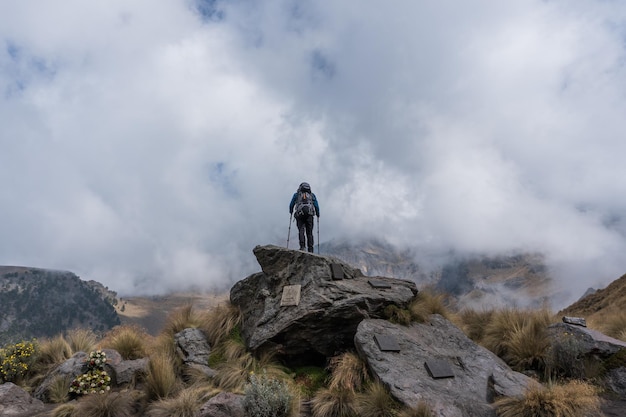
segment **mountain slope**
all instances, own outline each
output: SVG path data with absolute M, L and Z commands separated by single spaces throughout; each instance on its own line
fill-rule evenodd
M 588 320 L 600 319 L 605 315 L 615 313 L 620 313 L 626 311 L 626 274 L 611 283 L 606 288 L 590 293 L 560 312 L 559 314 L 570 316 L 584 317 Z
M 94 281 L 86 282 L 71 272 L 57 271 L 26 267 L 0 266 L 0 346 L 12 342 L 33 338 L 49 337 L 64 333 L 72 328 L 87 328 L 102 333 L 121 322 L 112 304 L 116 298 L 100 284 Z

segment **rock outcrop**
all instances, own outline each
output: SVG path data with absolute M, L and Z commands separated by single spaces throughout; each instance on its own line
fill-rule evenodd
M 215 371 L 208 366 L 208 362 L 211 349 L 207 339 L 200 329 L 194 328 L 187 328 L 178 333 L 174 336 L 177 352 L 182 361 L 184 366 L 197 370 L 209 377 L 215 376 Z
M 43 402 L 30 396 L 26 391 L 12 383 L 8 382 L 0 385 L 0 416 L 7 416 L 33 415 L 37 412 L 43 410 L 44 406 Z
M 548 327 L 548 331 L 551 341 L 552 346 L 565 343 L 575 344 L 575 347 L 581 357 L 601 359 L 606 359 L 621 350 L 626 348 L 626 342 L 613 338 L 595 330 L 585 327 L 577 325 L 565 323 L 556 323 Z
M 358 270 L 334 258 L 273 246 L 257 246 L 253 251 L 263 271 L 237 282 L 232 288 L 230 294 L 231 302 L 242 310 L 244 319 L 242 335 L 248 348 L 253 351 L 264 348 L 278 346 L 283 354 L 293 358 L 305 355 L 332 356 L 337 352 L 353 348 L 353 342 L 357 327 L 362 320 L 370 318 L 382 318 L 386 307 L 392 305 L 405 309 L 417 294 L 416 284 L 410 281 L 383 277 L 366 277 Z M 283 292 L 286 287 L 294 288 L 300 300 L 294 303 L 284 303 Z
M 243 402 L 244 395 L 242 395 L 226 392 L 222 392 L 207 401 L 195 415 L 195 417 L 245 417 L 245 412 Z
M 432 315 L 427 323 L 402 326 L 382 320 L 364 320 L 359 324 L 355 338 L 355 345 L 359 354 L 367 364 L 372 374 L 385 385 L 393 396 L 406 406 L 414 407 L 421 401 L 427 402 L 436 417 L 495 416 L 495 412 L 490 403 L 498 396 L 520 396 L 531 381 L 529 377 L 513 371 L 493 353 L 471 341 L 463 332 L 442 316 Z M 380 340 L 397 345 L 390 351 Z
M 148 362 L 148 358 L 142 358 L 134 360 L 123 360 L 121 356 L 117 351 L 110 349 L 104 349 L 107 359 L 105 369 L 111 378 L 111 385 L 114 387 L 124 386 L 132 383 L 140 378 L 147 368 Z M 87 362 L 89 355 L 84 352 L 77 352 L 70 358 L 52 370 L 34 391 L 34 397 L 44 402 L 48 401 L 48 395 L 51 385 L 59 378 L 63 378 L 71 380 L 87 372 Z

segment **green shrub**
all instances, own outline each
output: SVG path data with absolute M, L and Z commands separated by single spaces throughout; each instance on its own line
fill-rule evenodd
M 292 405 L 293 396 L 287 384 L 279 380 L 267 377 L 266 375 L 258 376 L 252 373 L 245 388 L 244 407 L 246 411 L 246 415 L 252 417 L 285 417 L 289 416 Z

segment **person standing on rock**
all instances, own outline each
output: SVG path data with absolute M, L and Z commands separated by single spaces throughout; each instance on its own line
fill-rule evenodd
M 308 252 L 314 252 L 314 240 L 313 236 L 314 220 L 314 216 L 317 216 L 319 221 L 320 212 L 318 202 L 314 193 L 312 193 L 310 185 L 306 182 L 302 182 L 292 197 L 289 207 L 290 214 L 293 214 L 296 220 L 299 233 L 299 238 L 300 250 L 304 250 L 308 247 Z

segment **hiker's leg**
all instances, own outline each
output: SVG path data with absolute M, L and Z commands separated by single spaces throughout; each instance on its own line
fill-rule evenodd
M 314 253 L 314 241 L 313 232 L 314 220 L 314 216 L 310 216 L 307 218 L 306 225 L 306 232 L 307 236 L 308 252 Z
M 305 238 L 305 234 L 306 222 L 299 218 L 296 218 L 297 225 L 299 233 L 299 240 L 300 250 L 305 250 L 306 246 Z

